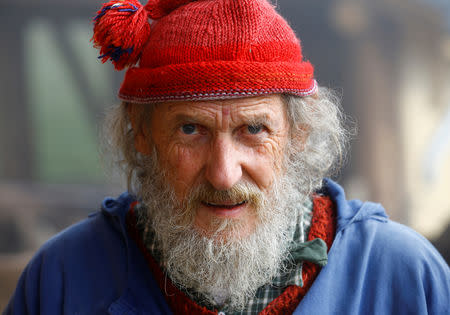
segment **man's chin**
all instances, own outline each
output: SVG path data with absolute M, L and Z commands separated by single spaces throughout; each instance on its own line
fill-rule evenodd
M 232 219 L 216 218 L 210 221 L 207 225 L 203 224 L 194 224 L 195 230 L 202 236 L 210 239 L 214 239 L 222 242 L 237 241 L 248 237 L 254 233 L 255 229 L 255 225 L 245 221 L 238 219 Z
M 209 238 L 219 239 L 224 241 L 244 238 L 250 235 L 255 231 L 256 219 L 256 215 L 253 207 L 248 204 L 242 204 L 234 207 L 219 207 L 202 205 L 197 209 L 194 224 L 195 228 L 200 234 Z

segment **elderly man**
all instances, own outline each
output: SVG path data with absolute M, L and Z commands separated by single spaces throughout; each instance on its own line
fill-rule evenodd
M 342 187 L 324 177 L 342 163 L 347 136 L 336 99 L 331 91 L 317 86 L 311 64 L 303 59 L 299 41 L 289 26 L 266 0 L 154 0 L 143 6 L 135 0 L 125 0 L 106 3 L 96 16 L 93 38 L 104 60 L 111 59 L 117 69 L 128 68 L 119 96 L 124 102 L 109 115 L 105 136 L 128 178 L 128 192 L 116 199 L 108 198 L 103 203 L 101 211 L 56 236 L 45 244 L 24 271 L 5 314 L 291 314 L 449 314 L 450 269 L 431 245 L 422 237 L 404 226 L 389 221 L 381 205 L 358 201 L 346 201 Z

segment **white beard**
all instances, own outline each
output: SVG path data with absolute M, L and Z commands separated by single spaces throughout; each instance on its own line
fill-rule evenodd
M 173 191 L 166 182 L 163 175 L 156 171 L 142 182 L 141 193 L 142 200 L 147 209 L 146 213 L 140 215 L 139 223 L 144 229 L 144 242 L 150 244 L 149 237 L 154 237 L 160 252 L 162 267 L 176 286 L 188 292 L 194 292 L 204 297 L 206 303 L 215 306 L 225 306 L 229 310 L 241 310 L 254 295 L 258 288 L 268 283 L 282 271 L 289 256 L 288 249 L 293 236 L 292 222 L 297 222 L 298 210 L 305 198 L 296 188 L 288 176 L 284 176 L 274 184 L 269 198 L 254 185 L 246 183 L 238 184 L 240 190 L 249 190 L 256 195 L 256 200 L 253 204 L 256 226 L 250 235 L 237 237 L 244 224 L 237 219 L 218 219 L 211 223 L 214 231 L 206 236 L 194 227 L 195 203 L 185 202 L 177 202 Z

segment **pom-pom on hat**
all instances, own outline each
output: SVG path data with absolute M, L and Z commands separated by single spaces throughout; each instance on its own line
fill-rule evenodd
M 220 99 L 282 93 L 304 96 L 314 94 L 318 88 L 313 76 L 313 66 L 303 59 L 300 42 L 288 24 L 267 0 L 150 0 L 144 7 L 136 0 L 116 0 L 105 3 L 95 18 L 93 42 L 100 50 L 102 62 L 111 59 L 117 70 L 129 67 L 119 92 L 119 98 L 125 101 L 139 103 L 172 100 Z

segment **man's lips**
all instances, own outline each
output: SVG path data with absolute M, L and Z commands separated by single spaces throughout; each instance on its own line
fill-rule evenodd
M 220 203 L 206 202 L 202 202 L 203 206 L 209 211 L 210 211 L 216 215 L 222 217 L 234 218 L 239 216 L 247 207 L 247 201 L 245 200 L 237 203 L 235 202 L 225 202 L 221 201 Z
M 238 203 L 230 202 L 222 202 L 218 203 L 208 202 L 201 202 L 206 206 L 215 208 L 226 209 L 231 209 L 244 205 L 247 201 L 245 200 Z

